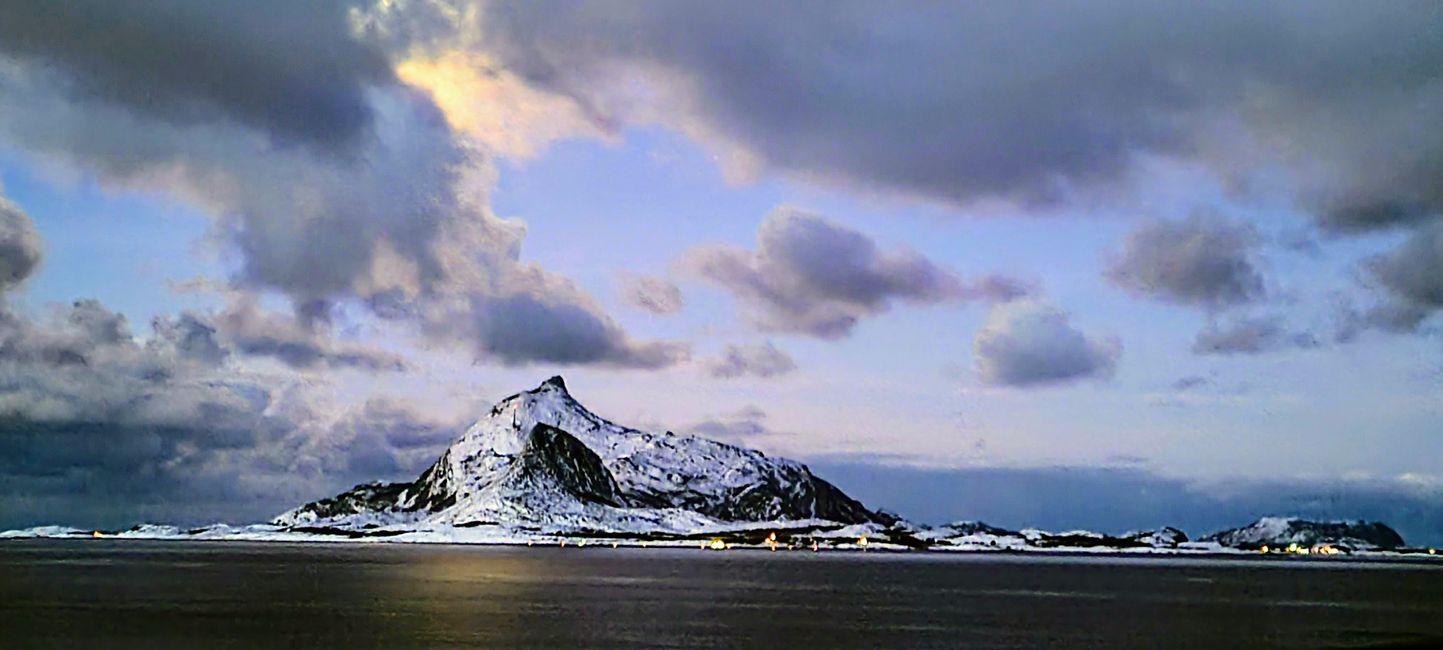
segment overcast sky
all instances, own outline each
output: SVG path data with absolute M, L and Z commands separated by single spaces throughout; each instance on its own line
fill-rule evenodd
M 490 403 L 558 373 L 592 410 L 626 425 L 709 435 L 814 463 L 870 503 L 929 521 L 985 516 L 1007 525 L 1126 527 L 1173 523 L 1200 530 L 1265 514 L 1390 518 L 1411 538 L 1443 540 L 1443 4 L 1432 2 L 991 3 L 761 2 L 232 2 L 188 0 L 134 4 L 81 0 L 0 5 L 0 494 L 0 526 L 258 519 L 362 481 L 411 478 Z

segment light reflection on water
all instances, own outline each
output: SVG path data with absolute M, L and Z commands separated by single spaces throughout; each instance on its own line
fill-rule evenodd
M 1443 637 L 1443 605 L 1437 597 L 1438 568 L 1401 565 L 1382 571 L 1314 571 L 1319 563 L 1141 558 L 889 555 L 885 554 L 702 552 L 694 549 L 514 548 L 87 541 L 0 543 L 0 627 L 17 646 L 41 637 L 60 647 L 97 645 L 117 634 L 146 646 L 197 647 L 216 645 L 391 647 L 437 646 L 498 647 L 815 645 L 821 639 L 833 647 L 1089 645 L 1111 647 L 1155 647 L 1157 638 L 1168 638 L 1171 646 L 1308 647 Z

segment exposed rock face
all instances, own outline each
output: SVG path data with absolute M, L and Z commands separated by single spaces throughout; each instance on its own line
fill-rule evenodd
M 1327 544 L 1362 550 L 1376 549 L 1387 550 L 1404 547 L 1404 540 L 1398 533 L 1388 526 L 1379 522 L 1351 521 L 1330 521 L 1326 522 L 1310 521 L 1297 518 L 1265 517 L 1248 526 L 1221 531 L 1205 537 L 1204 541 L 1215 541 L 1225 546 L 1248 549 L 1255 549 L 1264 545 L 1283 547 L 1293 544 L 1306 547 Z
M 507 482 L 515 489 L 539 491 L 553 490 L 565 493 L 577 499 L 617 507 L 625 506 L 619 487 L 598 456 L 578 440 L 560 429 L 544 424 L 537 424 L 531 430 L 520 458 Z
M 503 399 L 447 449 L 435 463 L 412 483 L 362 485 L 335 497 L 308 504 L 277 517 L 276 524 L 354 528 L 411 522 L 456 525 L 494 523 L 544 529 L 644 530 L 653 527 L 663 530 L 693 529 L 728 522 L 773 522 L 823 520 L 842 524 L 891 523 L 894 518 L 874 513 L 797 462 L 770 458 L 758 451 L 691 436 L 649 433 L 619 426 L 594 415 L 571 397 L 561 377 L 553 377 L 532 390 Z

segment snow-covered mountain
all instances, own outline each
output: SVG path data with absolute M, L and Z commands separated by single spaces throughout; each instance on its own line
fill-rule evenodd
M 1351 521 L 1333 521 L 1321 522 L 1288 517 L 1264 517 L 1245 527 L 1221 531 L 1205 537 L 1204 541 L 1213 541 L 1227 547 L 1252 549 L 1267 545 L 1274 547 L 1286 547 L 1292 543 L 1306 548 L 1324 544 L 1340 546 L 1357 550 L 1389 550 L 1404 547 L 1404 540 L 1398 533 L 1388 526 L 1379 522 Z
M 561 377 L 553 377 L 534 389 L 503 399 L 456 441 L 413 483 L 365 484 L 334 497 L 307 504 L 276 517 L 279 526 L 352 530 L 428 526 L 493 526 L 541 532 L 684 533 L 761 522 L 780 524 L 890 525 L 892 517 L 873 512 L 797 462 L 767 457 L 758 451 L 687 435 L 646 432 L 620 426 L 597 416 L 572 398 Z

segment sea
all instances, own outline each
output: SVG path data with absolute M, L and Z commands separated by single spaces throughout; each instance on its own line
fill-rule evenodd
M 0 648 L 1200 648 L 1372 648 L 1443 647 L 1443 563 L 1422 561 L 1371 562 L 1314 558 L 1221 558 L 789 551 L 582 547 L 520 547 L 331 543 L 302 544 L 69 539 L 0 541 Z

